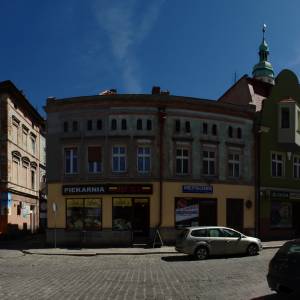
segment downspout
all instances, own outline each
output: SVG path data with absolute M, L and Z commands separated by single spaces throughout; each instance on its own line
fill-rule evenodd
M 261 159 L 260 150 L 260 134 L 259 125 L 256 123 L 254 127 L 255 143 L 255 155 L 254 153 L 255 161 L 255 236 L 260 237 L 260 157 Z

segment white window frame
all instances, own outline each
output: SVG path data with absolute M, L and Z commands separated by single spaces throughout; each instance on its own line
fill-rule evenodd
M 137 172 L 143 174 L 147 174 L 151 172 L 151 147 L 149 146 L 143 145 L 139 145 L 137 148 Z M 146 170 L 146 161 L 147 157 L 149 160 L 149 170 Z M 142 159 L 142 170 L 139 169 L 139 159 Z M 149 150 L 149 154 L 147 154 L 146 155 L 145 150 L 147 147 Z M 139 153 L 139 149 L 143 149 L 142 153 Z
M 294 155 L 293 158 L 293 175 L 294 179 L 300 179 L 300 156 L 298 155 Z M 296 174 L 295 171 L 295 166 L 296 168 Z
M 229 151 L 228 156 L 228 177 L 231 178 L 240 178 L 241 176 L 241 153 L 240 153 Z M 232 166 L 233 174 L 229 174 L 230 170 L 229 165 L 232 164 Z M 238 165 L 238 175 L 237 177 L 235 166 Z M 231 154 L 233 156 L 231 160 L 230 157 Z M 238 156 L 238 160 L 237 161 L 236 156 Z
M 78 174 L 79 167 L 78 154 L 78 148 L 76 147 L 65 147 L 64 150 L 64 154 L 65 174 L 69 175 L 70 174 Z M 70 150 L 70 170 L 71 171 L 67 172 L 67 155 L 66 151 Z M 77 170 L 75 173 L 74 169 L 73 160 L 76 159 L 77 161 Z M 76 155 L 74 155 L 74 150 L 76 150 Z
M 271 177 L 276 178 L 281 178 L 285 176 L 285 163 L 284 154 L 279 152 L 271 152 Z M 278 173 L 278 164 L 282 163 L 282 174 L 281 176 L 277 175 Z M 276 164 L 276 175 L 273 175 L 273 162 L 277 163 Z M 276 156 L 280 155 L 282 156 L 282 160 L 281 161 L 277 159 L 278 157 Z M 273 155 L 275 155 L 275 159 L 273 161 Z
M 112 172 L 115 173 L 123 173 L 127 172 L 127 147 L 124 145 L 113 145 L 112 148 Z M 114 158 L 117 158 L 118 160 L 118 168 L 116 169 L 114 169 Z M 125 164 L 124 170 L 121 170 L 121 158 L 124 158 L 124 166 Z M 114 153 L 114 148 L 118 148 L 118 153 Z M 121 152 L 120 149 L 123 148 L 125 149 L 124 153 L 119 153 Z
M 211 147 L 210 149 L 206 148 L 202 149 L 202 174 L 205 176 L 216 176 L 217 174 L 216 170 L 217 164 L 217 158 L 216 160 L 217 153 L 216 149 Z M 203 169 L 204 161 L 207 161 L 208 167 L 208 173 L 204 173 L 204 167 Z M 214 172 L 212 173 L 210 169 L 210 162 L 214 162 Z M 208 157 L 204 157 L 204 152 L 208 152 Z M 210 153 L 214 153 L 214 157 L 212 158 L 210 157 Z
M 190 148 L 187 146 L 176 145 L 175 154 L 175 169 L 176 175 L 188 175 L 190 171 Z M 177 160 L 180 160 L 181 172 L 178 172 L 177 167 Z M 183 172 L 184 165 L 184 161 L 187 161 L 187 172 Z M 182 153 L 186 150 L 188 154 L 187 156 Z M 181 154 L 179 155 L 177 155 L 177 151 L 180 150 L 181 152 Z

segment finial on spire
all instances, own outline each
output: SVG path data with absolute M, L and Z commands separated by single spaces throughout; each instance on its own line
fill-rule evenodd
M 266 31 L 267 25 L 265 24 L 263 24 L 263 30 L 262 28 L 263 35 L 263 39 L 264 41 L 264 36 Z

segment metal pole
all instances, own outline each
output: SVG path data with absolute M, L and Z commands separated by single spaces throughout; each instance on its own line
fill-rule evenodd
M 54 237 L 54 248 L 56 248 L 56 210 L 54 213 L 55 224 Z

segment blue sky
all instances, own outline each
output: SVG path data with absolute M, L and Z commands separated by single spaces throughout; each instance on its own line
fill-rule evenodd
M 0 80 L 12 80 L 18 88 L 24 91 L 28 99 L 43 113 L 42 107 L 48 96 L 54 96 L 58 98 L 85 95 L 92 95 L 111 88 L 117 88 L 119 93 L 150 93 L 153 84 L 169 90 L 170 94 L 212 99 L 216 99 L 233 84 L 235 71 L 238 78 L 245 74 L 251 74 L 253 65 L 258 61 L 258 47 L 262 38 L 261 28 L 263 23 L 268 25 L 266 37 L 271 53 L 270 58 L 276 74 L 284 68 L 289 68 L 300 75 L 300 33 L 300 1 L 264 0 L 241 1 L 235 0 L 187 0 L 58 0 L 1 0 L 0 5 L 1 16 L 0 21 L 1 32 L 0 57 Z

